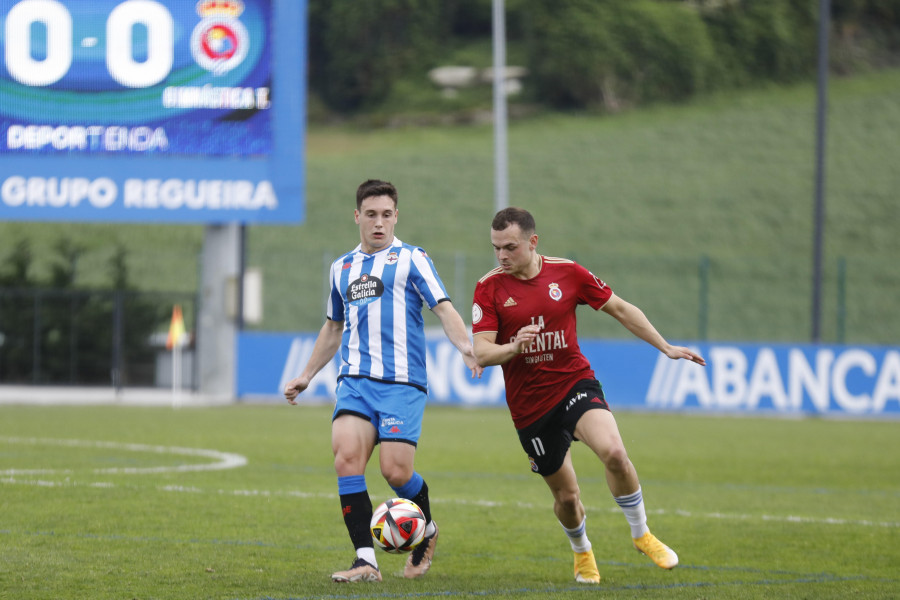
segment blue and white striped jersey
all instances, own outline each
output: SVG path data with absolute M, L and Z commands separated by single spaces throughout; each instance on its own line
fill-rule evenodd
M 382 381 L 410 384 L 427 391 L 426 361 L 423 304 L 430 309 L 449 297 L 432 261 L 422 249 L 404 243 L 395 237 L 391 245 L 373 254 L 363 252 L 360 245 L 331 264 L 331 288 L 326 313 L 329 320 L 344 321 L 339 377 L 351 376 L 364 377 Z

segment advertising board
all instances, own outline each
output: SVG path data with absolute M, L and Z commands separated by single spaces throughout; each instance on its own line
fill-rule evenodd
M 580 340 L 580 347 L 591 363 L 613 409 L 661 410 L 665 411 L 793 415 L 900 416 L 900 348 L 871 346 L 688 343 L 708 359 L 706 368 L 683 360 L 673 361 L 641 341 Z M 238 396 L 282 402 L 281 391 L 288 380 L 299 374 L 311 354 L 316 335 L 304 334 L 246 332 L 239 336 Z M 472 379 L 455 347 L 440 332 L 427 339 L 429 402 L 440 404 L 479 405 L 505 405 L 505 395 L 501 368 L 489 367 L 481 379 Z M 300 400 L 332 401 L 338 368 L 337 357 L 319 373 Z

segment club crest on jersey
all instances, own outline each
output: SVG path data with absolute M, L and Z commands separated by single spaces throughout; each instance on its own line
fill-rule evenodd
M 559 284 L 555 283 L 549 283 L 549 297 L 555 301 L 559 301 L 562 298 L 563 294 L 559 287 Z
M 393 252 L 390 252 L 386 257 L 386 263 L 389 265 L 393 265 L 395 264 L 399 261 L 399 257 L 397 253 Z
M 249 54 L 250 38 L 248 31 L 238 18 L 245 8 L 242 0 L 200 0 L 195 7 L 201 20 L 194 29 L 190 38 L 190 48 L 196 64 L 217 76 L 225 74 L 240 65 Z
M 385 288 L 382 280 L 377 277 L 367 274 L 362 274 L 357 280 L 350 282 L 346 290 L 346 294 L 349 304 L 353 306 L 363 306 L 381 297 L 384 293 Z

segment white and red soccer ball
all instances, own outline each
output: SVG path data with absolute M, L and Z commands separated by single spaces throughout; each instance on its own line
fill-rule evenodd
M 394 498 L 381 503 L 374 511 L 370 526 L 370 530 L 376 546 L 390 553 L 401 553 L 410 551 L 422 542 L 425 536 L 426 520 L 424 515 L 420 508 L 411 500 L 400 498 Z

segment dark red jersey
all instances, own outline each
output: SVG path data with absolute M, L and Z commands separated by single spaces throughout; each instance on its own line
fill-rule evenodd
M 521 327 L 532 324 L 541 325 L 539 336 L 526 351 L 502 365 L 506 387 L 507 402 L 516 428 L 521 429 L 534 422 L 559 402 L 567 391 L 579 380 L 596 377 L 589 363 L 580 350 L 577 339 L 576 308 L 578 304 L 587 304 L 596 310 L 602 307 L 612 295 L 611 289 L 584 267 L 570 260 L 542 256 L 541 269 L 537 276 L 526 281 L 503 273 L 500 268 L 493 269 L 477 283 L 474 294 L 473 317 L 473 333 L 497 332 L 496 343 L 504 344 L 513 340 Z

